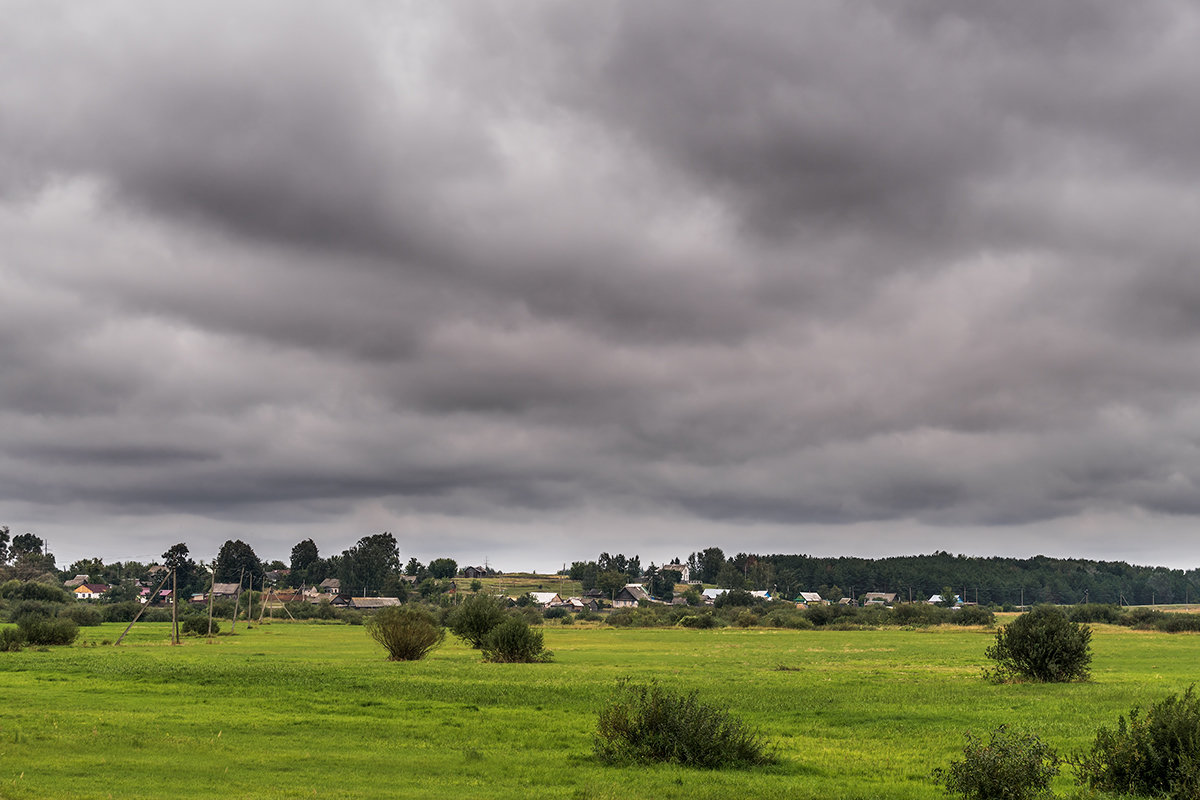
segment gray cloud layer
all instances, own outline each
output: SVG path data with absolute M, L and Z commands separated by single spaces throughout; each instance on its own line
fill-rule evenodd
M 1189 564 L 1198 550 L 1177 540 L 1200 509 L 1200 281 L 1194 232 L 1199 214 L 1200 14 L 1186 4 L 787 3 L 417 4 L 180 3 L 159 11 L 119 2 L 1 4 L 0 63 L 0 522 L 53 533 L 60 553 L 155 554 L 180 537 L 213 550 L 232 530 L 276 555 L 307 534 L 337 550 L 373 529 L 397 529 L 410 552 L 474 559 L 489 551 L 548 567 L 607 548 L 667 557 L 716 542 L 730 549 L 879 553 L 945 549 L 987 553 L 1040 551 Z

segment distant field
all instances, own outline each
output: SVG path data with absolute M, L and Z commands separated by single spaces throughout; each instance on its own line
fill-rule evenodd
M 979 678 L 989 631 L 965 629 L 842 631 L 615 629 L 597 625 L 544 628 L 555 662 L 532 665 L 483 665 L 476 653 L 452 641 L 421 663 L 388 663 L 360 626 L 274 622 L 214 640 L 192 639 L 171 648 L 167 624 L 139 624 L 121 648 L 89 645 L 119 635 L 121 624 L 85 629 L 83 645 L 0 655 L 0 798 L 300 798 L 654 798 L 658 800 L 709 798 L 941 798 L 928 773 L 958 753 L 965 729 L 984 731 L 1004 722 L 1028 726 L 1064 751 L 1085 747 L 1098 724 L 1110 724 L 1131 705 L 1183 690 L 1195 679 L 1200 638 L 1095 626 L 1093 683 L 1072 685 L 992 685 Z M 672 767 L 604 767 L 590 756 L 597 710 L 621 676 L 699 691 L 703 699 L 724 705 L 762 729 L 783 755 L 782 765 L 764 770 L 708 772 Z
M 479 579 L 483 592 L 491 594 L 502 594 L 514 598 L 528 592 L 557 592 L 564 598 L 571 596 L 582 596 L 581 582 L 557 576 L 522 573 L 513 574 Z M 458 577 L 456 581 L 461 589 L 468 591 L 472 580 Z

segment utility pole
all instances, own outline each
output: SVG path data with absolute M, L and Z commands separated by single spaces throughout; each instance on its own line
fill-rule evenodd
M 172 569 L 172 587 L 171 597 L 172 611 L 173 633 L 173 645 L 179 645 L 178 606 L 177 600 L 178 600 L 177 570 L 174 566 Z
M 208 624 L 207 637 L 212 638 L 212 627 L 213 607 L 215 583 L 215 570 L 211 567 L 205 567 L 210 573 L 210 584 L 208 610 Z
M 238 590 L 235 596 L 235 608 L 233 614 L 233 619 L 230 632 L 232 634 L 236 627 L 240 603 L 240 598 L 243 579 L 244 581 L 244 565 L 239 575 Z

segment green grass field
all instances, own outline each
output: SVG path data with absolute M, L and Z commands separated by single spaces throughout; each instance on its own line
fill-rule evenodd
M 1185 689 L 1197 676 L 1200 638 L 1095 626 L 1093 682 L 1069 685 L 992 685 L 979 677 L 991 631 L 962 629 L 845 631 L 614 629 L 603 626 L 545 626 L 546 639 L 557 660 L 543 665 L 482 664 L 476 653 L 451 640 L 422 663 L 389 663 L 361 626 L 275 622 L 221 637 L 169 646 L 168 624 L 140 624 L 121 647 L 90 645 L 117 636 L 124 625 L 85 628 L 77 646 L 0 654 L 0 798 L 378 798 L 789 798 L 932 798 L 944 796 L 929 774 L 959 752 L 965 729 L 982 732 L 1004 722 L 1033 728 L 1060 751 L 1083 749 L 1099 724 L 1110 724 L 1133 704 Z M 783 755 L 780 766 L 756 770 L 711 772 L 674 767 L 605 767 L 590 755 L 596 714 L 621 676 L 660 682 L 723 705 L 762 729 Z M 1061 776 L 1057 789 L 1070 791 L 1070 778 Z

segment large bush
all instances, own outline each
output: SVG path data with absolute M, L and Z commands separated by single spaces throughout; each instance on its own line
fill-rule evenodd
M 389 660 L 398 661 L 421 660 L 433 649 L 442 643 L 445 633 L 431 613 L 414 604 L 410 605 L 386 607 L 370 615 L 365 624 L 368 634 L 387 650 Z
M 657 684 L 641 685 L 622 682 L 615 696 L 600 712 L 594 742 L 594 751 L 600 760 L 609 764 L 668 762 L 702 768 L 741 767 L 773 763 L 778 759 L 759 733 L 723 709 L 699 701 L 696 693 L 681 694 L 665 689 Z
M 935 769 L 933 777 L 951 793 L 960 795 L 968 800 L 1029 800 L 1047 795 L 1051 779 L 1059 772 L 1059 760 L 1055 752 L 1035 735 L 1013 731 L 1003 725 L 991 732 L 987 743 L 967 732 L 962 761 L 952 761 L 948 769 Z
M 26 643 L 32 646 L 67 645 L 72 644 L 78 635 L 78 625 L 70 619 L 62 618 L 50 618 L 38 616 L 24 617 L 17 625 Z
M 99 626 L 103 620 L 101 612 L 95 606 L 79 603 L 66 606 L 60 609 L 58 613 L 58 617 L 70 619 L 82 627 L 90 627 Z
M 186 635 L 206 636 L 209 632 L 209 618 L 205 615 L 192 614 L 184 617 L 181 623 L 181 632 Z M 214 635 L 220 633 L 220 621 L 214 618 L 211 622 L 211 631 Z
M 141 608 L 141 604 L 135 601 L 126 601 L 110 604 L 104 604 L 99 606 L 104 621 L 109 622 L 130 622 L 135 618 Z
M 1020 678 L 1046 682 L 1063 682 L 1088 679 L 1091 659 L 1090 644 L 1091 630 L 1088 626 L 1070 621 L 1064 612 L 1054 606 L 1040 605 L 1016 618 L 1013 622 L 997 631 L 994 645 L 985 650 L 986 656 L 997 663 L 993 676 L 998 679 Z
M 1137 707 L 1131 709 L 1128 720 L 1121 716 L 1115 729 L 1100 728 L 1090 752 L 1074 760 L 1077 779 L 1081 785 L 1112 793 L 1191 800 L 1200 796 L 1200 700 L 1194 693 L 1194 687 L 1189 687 L 1182 697 L 1172 695 L 1152 706 L 1144 713 Z
M 475 649 L 480 649 L 487 635 L 497 626 L 508 618 L 504 602 L 493 596 L 481 594 L 474 594 L 465 599 L 460 605 L 451 612 L 447 619 L 448 626 L 452 633 Z
M 484 639 L 481 647 L 485 661 L 500 663 L 530 663 L 551 661 L 553 654 L 545 649 L 542 631 L 532 629 L 521 617 L 511 617 L 490 631 Z
M 0 628 L 0 652 L 13 652 L 20 651 L 23 647 L 25 643 L 25 638 L 22 632 L 18 627 L 5 626 Z

